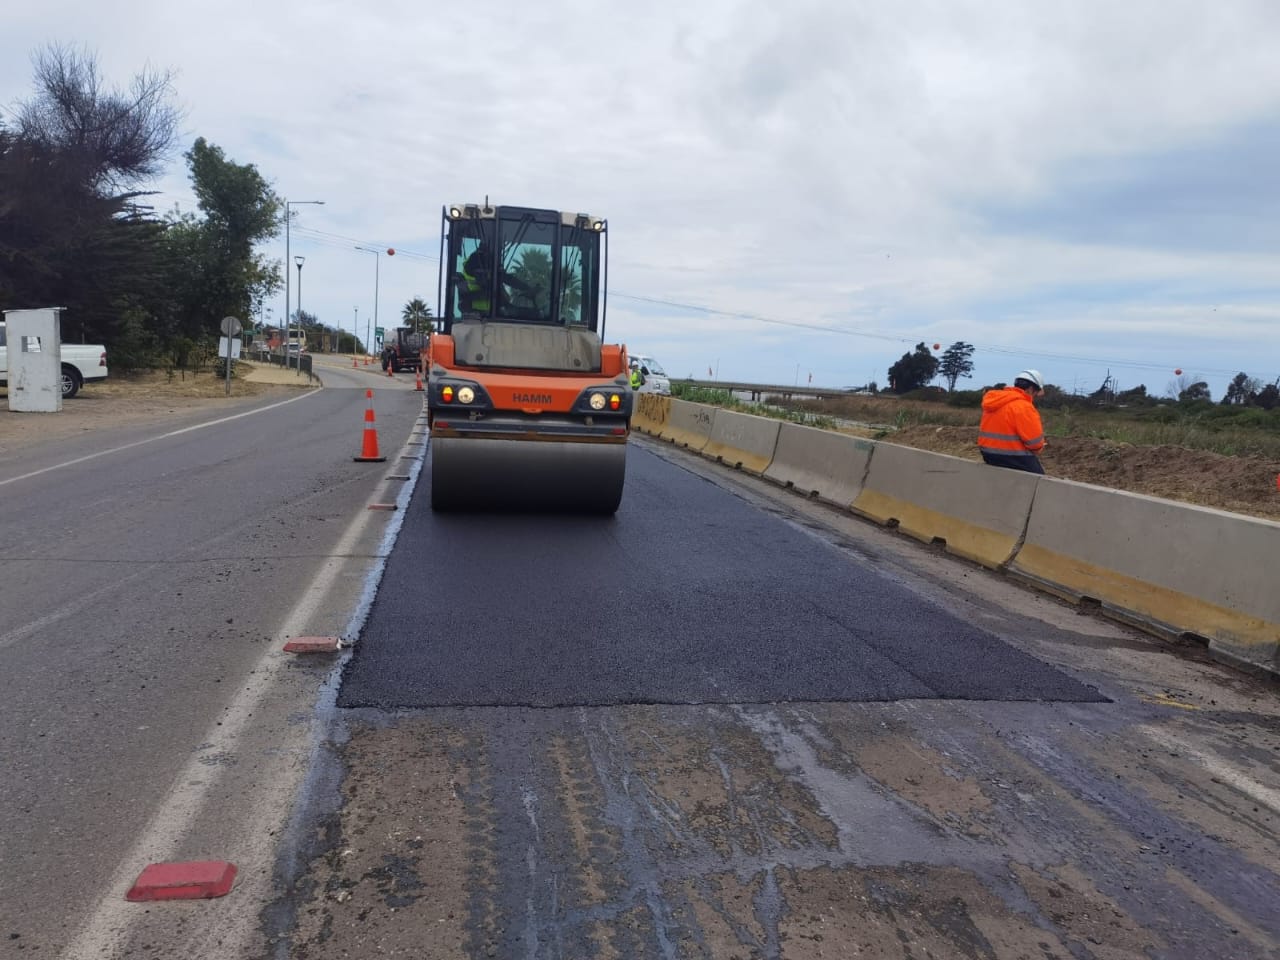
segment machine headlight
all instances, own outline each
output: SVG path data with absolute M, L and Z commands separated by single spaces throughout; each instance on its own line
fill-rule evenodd
M 604 227 L 604 221 L 600 220 L 593 221 L 592 227 L 594 231 L 599 232 L 603 231 Z
M 606 399 L 604 395 L 599 393 L 591 393 L 589 400 L 589 404 L 593 410 L 601 410 L 605 407 Z
M 469 404 L 473 402 L 475 398 L 475 393 L 474 389 L 468 386 L 462 386 L 457 392 L 457 398 L 460 403 Z
M 451 207 L 449 211 L 450 217 L 454 219 L 458 219 L 463 215 L 460 209 L 456 207 Z
M 446 403 L 452 402 L 454 395 L 454 391 L 452 386 L 446 385 L 442 388 L 441 394 L 442 400 Z

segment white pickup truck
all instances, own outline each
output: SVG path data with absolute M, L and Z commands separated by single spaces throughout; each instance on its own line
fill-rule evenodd
M 86 382 L 106 379 L 108 375 L 106 348 L 101 345 L 86 345 L 63 343 L 61 347 L 61 392 L 64 399 L 74 397 Z M 0 386 L 7 386 L 7 348 L 5 323 L 0 320 Z
M 642 384 L 638 392 L 649 392 L 667 396 L 671 394 L 670 381 L 665 371 L 655 359 L 649 356 L 637 354 L 629 357 L 631 369 L 639 369 L 642 375 Z

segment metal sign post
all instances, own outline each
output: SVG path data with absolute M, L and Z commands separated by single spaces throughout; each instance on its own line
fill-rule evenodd
M 232 340 L 240 335 L 242 330 L 242 324 L 238 319 L 232 316 L 227 316 L 222 319 L 220 328 L 226 343 L 226 370 L 225 374 L 226 380 L 225 395 L 230 396 L 231 365 L 233 350 Z M 235 351 L 237 355 L 240 351 Z

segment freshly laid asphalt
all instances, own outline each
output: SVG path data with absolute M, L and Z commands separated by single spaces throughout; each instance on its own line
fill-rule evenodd
M 1095 690 L 935 606 L 870 564 L 633 443 L 629 450 L 623 504 L 614 517 L 511 514 L 435 514 L 429 507 L 430 455 L 340 689 L 340 707 L 528 706 L 865 701 L 924 699 L 1105 701 Z

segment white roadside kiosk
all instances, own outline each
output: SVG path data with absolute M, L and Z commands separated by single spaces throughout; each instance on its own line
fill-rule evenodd
M 8 401 L 9 410 L 16 412 L 62 412 L 60 317 L 63 307 L 9 310 L 4 311 Z

